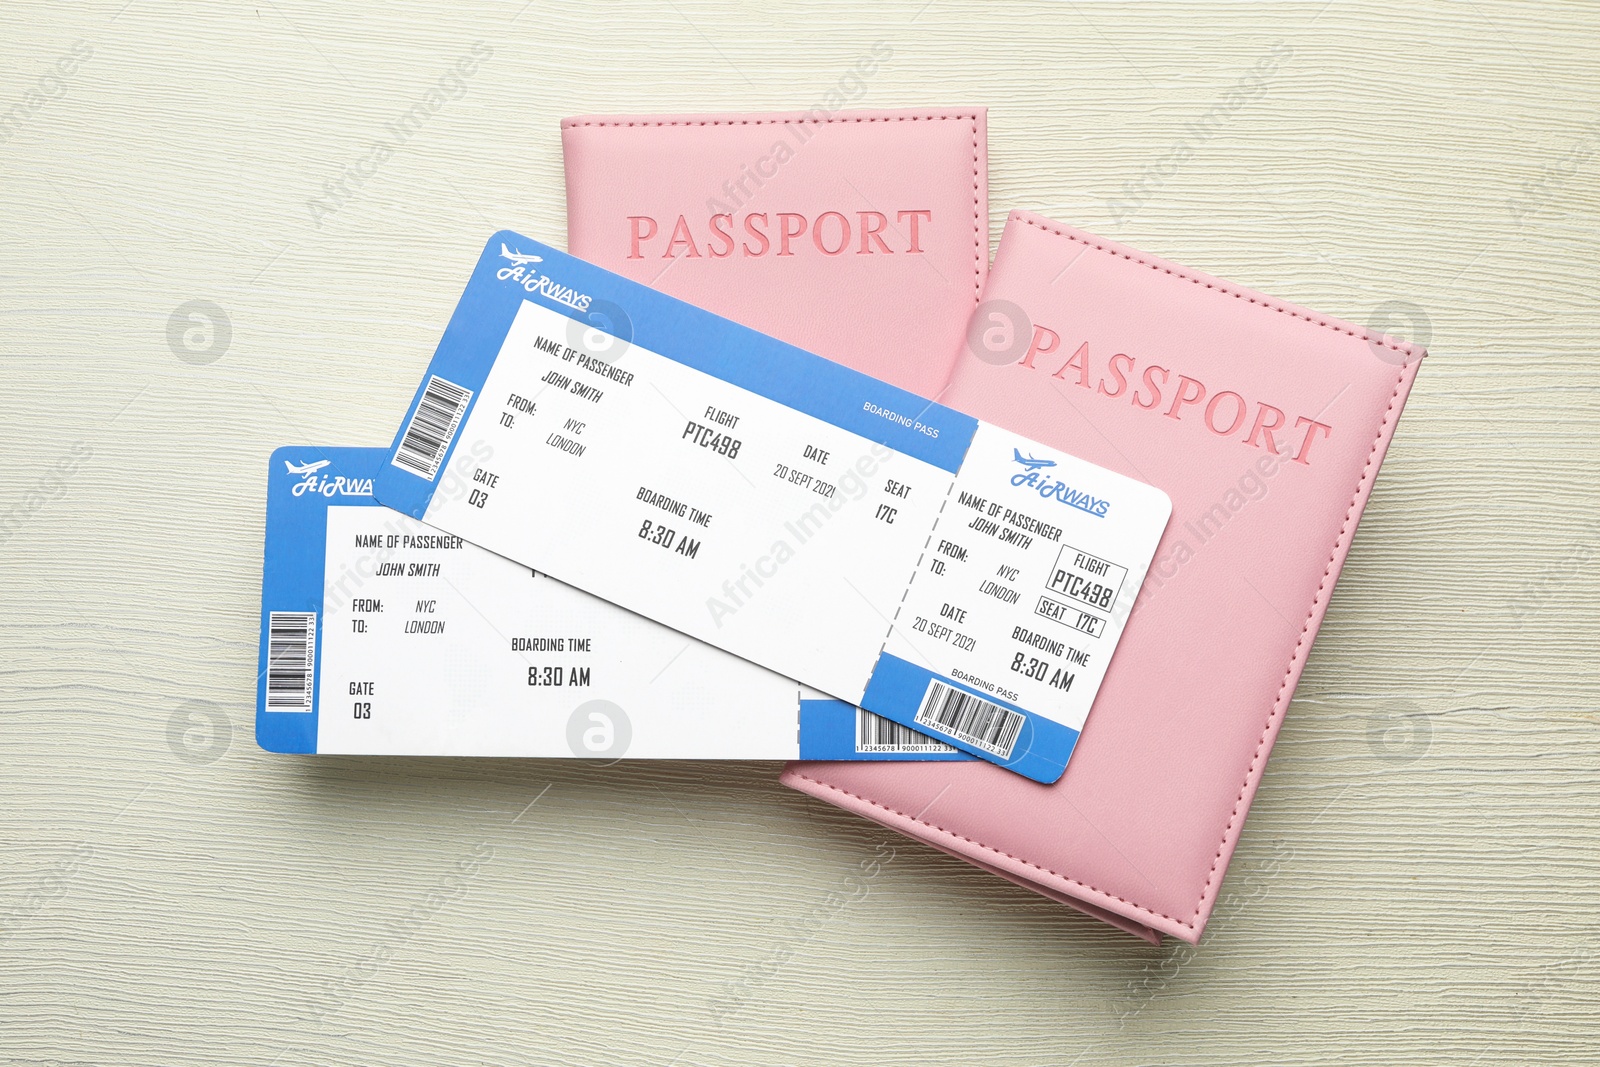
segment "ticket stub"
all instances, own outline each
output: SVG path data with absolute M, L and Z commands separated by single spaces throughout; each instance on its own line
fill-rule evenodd
M 1063 773 L 1170 513 L 1170 500 L 1155 489 L 795 348 L 516 234 L 501 231 L 487 246 L 373 484 L 378 499 L 391 507 L 689 635 L 1038 781 L 1054 782 Z M 439 472 L 465 453 L 465 492 L 442 493 Z
M 372 496 L 373 478 L 389 456 L 384 448 L 287 447 L 275 451 L 269 465 L 257 719 L 257 742 L 271 751 L 370 754 L 769 759 L 970 759 L 966 754 L 622 609 L 380 505 Z M 495 458 L 488 446 L 458 453 L 439 480 L 441 497 L 469 493 L 471 471 Z

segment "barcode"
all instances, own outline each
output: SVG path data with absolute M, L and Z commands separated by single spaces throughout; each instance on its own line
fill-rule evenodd
M 918 732 L 910 727 L 865 710 L 857 708 L 857 737 L 855 751 L 859 753 L 948 753 L 958 751 L 945 743 Z
M 417 407 L 406 428 L 392 463 L 431 481 L 437 472 L 457 430 L 473 392 L 436 376 L 430 376 Z
M 269 616 L 266 704 L 268 711 L 291 712 L 311 712 L 315 661 L 316 613 L 272 612 Z
M 917 724 L 935 727 L 965 742 L 1008 760 L 1025 718 L 1022 714 L 935 680 L 931 681 L 915 720 Z

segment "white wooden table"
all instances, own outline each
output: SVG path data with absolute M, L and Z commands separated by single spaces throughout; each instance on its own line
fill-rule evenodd
M 361 4 L 10 0 L 0 14 L 0 665 L 0 1064 L 923 1064 L 1504 1064 L 1600 1062 L 1600 733 L 1597 729 L 1600 354 L 1600 10 L 1592 4 L 1331 4 L 827 3 L 810 12 L 723 0 L 612 4 Z M 273 758 L 252 742 L 264 460 L 276 444 L 387 442 L 487 231 L 503 225 L 559 241 L 564 231 L 558 119 L 577 112 L 801 108 L 819 101 L 874 41 L 894 53 L 855 93 L 858 106 L 989 105 L 993 233 L 1011 206 L 1027 207 L 1323 311 L 1427 340 L 1433 353 L 1419 378 L 1202 948 L 1149 947 L 950 859 L 775 786 L 776 765 Z M 493 53 L 399 150 L 336 198 L 328 189 L 478 41 Z M 872 855 L 891 856 L 863 894 L 845 879 Z M 168 325 L 197 307 L 218 325 L 192 334 Z

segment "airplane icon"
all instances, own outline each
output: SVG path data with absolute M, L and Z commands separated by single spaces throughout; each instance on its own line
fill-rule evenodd
M 298 475 L 309 475 L 329 465 L 330 461 L 325 459 L 320 461 L 296 465 L 285 460 L 285 463 L 288 473 Z
M 1055 460 L 1033 458 L 1032 456 L 1024 457 L 1019 450 L 1014 449 L 1014 460 L 1030 470 L 1036 470 L 1057 465 Z
M 502 257 L 517 265 L 524 265 L 542 262 L 541 256 L 511 252 L 503 242 L 501 252 Z

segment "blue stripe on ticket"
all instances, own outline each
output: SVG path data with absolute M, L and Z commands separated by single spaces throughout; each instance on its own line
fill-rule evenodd
M 891 718 L 914 724 L 915 729 L 969 751 L 974 751 L 996 764 L 1038 781 L 1053 782 L 1062 774 L 1078 739 L 1079 731 L 1018 707 L 991 694 L 940 675 L 886 652 L 878 660 L 861 703 Z
M 270 458 L 263 569 L 256 731 L 258 746 L 278 753 L 313 753 L 317 751 L 321 627 L 317 626 L 323 603 L 328 503 L 335 494 L 342 504 L 354 500 L 377 506 L 371 497 L 372 449 L 299 447 L 277 449 Z M 298 506 L 306 496 L 315 506 Z

